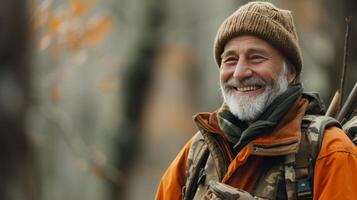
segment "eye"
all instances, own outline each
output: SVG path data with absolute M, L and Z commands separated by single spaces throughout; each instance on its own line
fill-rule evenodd
M 249 58 L 249 60 L 253 63 L 259 63 L 263 62 L 266 58 L 260 55 L 251 55 Z
M 223 64 L 230 65 L 236 64 L 238 60 L 236 57 L 231 56 L 223 59 Z

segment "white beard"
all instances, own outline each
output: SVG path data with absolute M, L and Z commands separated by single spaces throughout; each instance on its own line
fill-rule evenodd
M 288 85 L 288 81 L 287 79 L 288 75 L 288 71 L 287 66 L 284 61 L 282 69 L 277 78 L 272 81 L 268 83 L 257 77 L 249 78 L 239 82 L 232 78 L 226 82 L 220 85 L 221 89 L 222 95 L 232 114 L 239 118 L 240 120 L 245 121 L 252 121 L 256 120 L 273 101 L 277 97 L 287 90 Z M 257 96 L 239 95 L 241 96 L 234 95 L 234 88 L 226 86 L 233 85 L 237 86 L 239 84 L 245 85 L 254 84 L 261 84 L 265 85 L 265 89 L 263 93 Z

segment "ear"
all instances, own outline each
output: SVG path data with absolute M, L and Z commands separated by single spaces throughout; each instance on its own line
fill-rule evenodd
M 289 85 L 295 80 L 297 75 L 296 76 L 296 71 L 295 67 L 291 64 L 289 63 L 287 67 L 288 67 L 288 83 Z

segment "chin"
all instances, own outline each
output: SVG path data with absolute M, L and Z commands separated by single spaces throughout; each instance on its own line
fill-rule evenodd
M 231 94 L 226 96 L 225 101 L 229 108 L 232 114 L 239 118 L 240 120 L 245 121 L 252 121 L 258 118 L 258 117 L 263 111 L 265 107 L 266 103 L 266 98 L 261 95 L 253 95 L 255 96 L 249 95 L 239 95 L 239 98 L 235 95 Z

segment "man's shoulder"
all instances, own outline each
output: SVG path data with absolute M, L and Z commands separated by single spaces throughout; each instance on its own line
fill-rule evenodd
M 356 199 L 357 195 L 352 186 L 356 185 L 357 175 L 356 176 L 357 164 L 357 152 L 356 147 L 347 136 L 344 131 L 337 127 L 333 127 L 326 128 L 320 153 L 316 162 L 314 170 L 314 199 Z
M 357 148 L 348 137 L 344 131 L 338 127 L 334 126 L 331 127 L 327 128 L 326 128 L 323 139 L 322 144 L 318 158 L 318 159 L 322 159 L 334 155 L 332 154 L 341 153 L 348 153 L 354 155 L 352 156 L 357 156 Z

